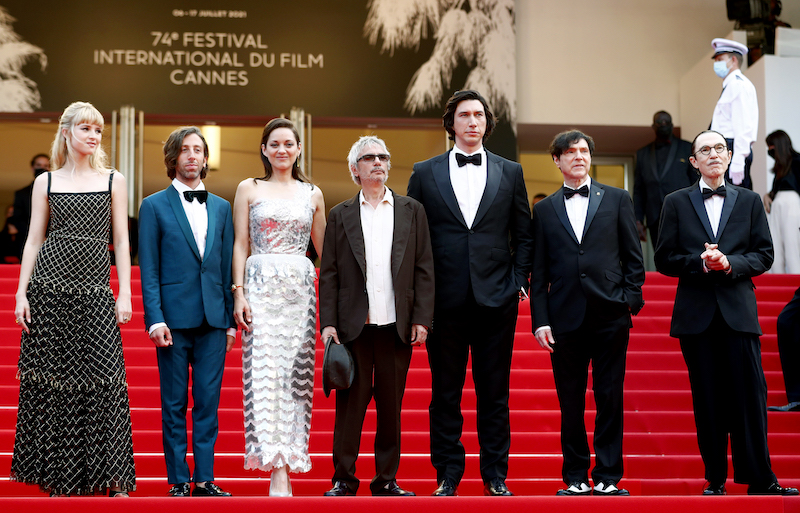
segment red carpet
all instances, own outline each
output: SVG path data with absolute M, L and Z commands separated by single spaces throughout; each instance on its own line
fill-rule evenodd
M 520 306 L 511 380 L 512 440 L 508 486 L 518 497 L 507 499 L 481 499 L 482 484 L 479 479 L 474 409 L 475 401 L 470 378 L 465 389 L 465 433 L 463 439 L 468 455 L 466 473 L 459 489 L 462 498 L 444 502 L 463 511 L 480 511 L 499 500 L 521 511 L 536 508 L 557 508 L 565 512 L 588 508 L 598 511 L 677 510 L 787 512 L 800 513 L 800 499 L 744 497 L 745 487 L 728 482 L 729 497 L 698 498 L 703 486 L 703 466 L 697 448 L 687 374 L 677 341 L 667 336 L 676 281 L 650 272 L 645 283 L 645 307 L 634 323 L 628 355 L 625 404 L 625 479 L 620 483 L 632 493 L 633 498 L 557 498 L 552 496 L 560 486 L 559 412 L 548 354 L 539 348 L 530 332 L 531 321 L 527 302 Z M 158 378 L 153 347 L 143 328 L 141 295 L 134 295 L 134 321 L 123 330 L 132 412 L 138 488 L 132 501 L 116 503 L 121 512 L 129 508 L 161 510 L 171 506 L 162 498 L 167 488 L 161 443 Z M 12 323 L 18 266 L 0 266 L 0 503 L 6 511 L 52 508 L 54 499 L 60 510 L 87 513 L 108 504 L 98 498 L 45 499 L 37 488 L 14 483 L 8 479 L 14 435 L 18 387 L 15 377 L 19 346 L 19 329 Z M 192 499 L 192 509 L 251 508 L 268 493 L 269 481 L 263 473 L 243 470 L 243 424 L 241 386 L 241 351 L 237 347 L 228 355 L 222 397 L 216 467 L 217 482 L 237 496 L 223 502 Z M 435 474 L 429 460 L 428 413 L 430 379 L 425 351 L 415 350 L 404 402 L 403 425 L 403 456 L 397 481 L 404 487 L 426 496 L 435 489 Z M 330 486 L 334 399 L 323 396 L 318 371 L 311 436 L 312 472 L 292 478 L 296 508 L 330 507 L 332 500 L 320 497 Z M 762 330 L 763 363 L 769 389 L 768 404 L 786 404 L 775 333 L 775 318 L 800 284 L 800 276 L 765 276 L 756 279 Z M 800 486 L 800 413 L 769 413 L 769 439 L 773 468 L 784 486 Z M 373 474 L 374 411 L 368 412 L 358 469 L 363 495 Z M 391 511 L 409 507 L 392 500 L 358 497 L 346 500 L 350 509 L 374 511 L 378 506 Z M 433 510 L 432 498 L 411 499 L 416 507 Z M 592 429 L 594 410 L 586 414 L 588 429 Z M 593 408 L 591 393 L 587 394 L 588 406 Z M 138 294 L 139 282 L 134 281 L 134 294 Z M 318 349 L 318 367 L 323 353 Z

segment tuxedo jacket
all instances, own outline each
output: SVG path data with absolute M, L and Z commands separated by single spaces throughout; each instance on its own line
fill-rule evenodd
M 657 167 L 655 141 L 636 151 L 636 160 L 633 196 L 636 219 L 653 228 L 653 234 L 657 233 L 657 224 L 659 220 L 664 197 L 668 194 L 682 188 L 689 186 L 697 181 L 697 173 L 688 161 L 691 150 L 691 143 L 673 136 L 669 147 L 666 161 L 663 169 L 659 172 Z
M 366 287 L 366 270 L 365 247 L 361 223 L 359 194 L 335 206 L 330 212 L 326 228 L 319 279 L 319 314 L 321 327 L 334 326 L 342 343 L 350 342 L 359 336 L 365 324 L 368 314 L 368 299 Z M 421 204 L 413 199 L 392 192 L 394 199 L 394 226 L 391 257 L 391 272 L 395 298 L 396 326 L 398 335 L 403 342 L 409 343 L 412 323 L 431 327 L 434 307 L 434 270 L 427 218 Z
M 468 227 L 460 210 L 450 179 L 449 152 L 415 164 L 408 185 L 408 195 L 422 203 L 427 214 L 433 249 L 436 283 L 436 306 L 449 309 L 460 307 L 466 301 L 470 284 L 476 302 L 482 306 L 499 307 L 516 298 L 521 288 L 527 289 L 532 247 L 530 232 L 530 211 L 522 167 L 518 164 L 486 151 L 487 163 L 487 176 L 486 185 L 472 227 Z
M 718 307 L 727 326 L 737 331 L 761 335 L 756 305 L 755 289 L 751 278 L 768 270 L 773 263 L 773 245 L 760 195 L 752 191 L 726 182 L 727 195 L 724 200 L 717 236 L 713 234 L 700 189 L 698 184 L 676 191 L 665 198 L 660 224 L 661 228 L 655 253 L 656 270 L 666 275 L 679 278 L 672 319 L 670 334 L 675 337 L 702 333 L 708 327 Z M 704 242 L 719 244 L 719 250 L 726 255 L 731 267 L 731 273 L 716 271 L 705 272 L 700 255 L 705 249 Z
M 644 270 L 642 252 L 636 228 L 632 202 L 629 194 L 624 190 L 604 185 L 592 180 L 589 195 L 589 203 L 582 240 L 579 244 L 568 217 L 562 188 L 535 205 L 532 224 L 534 243 L 534 255 L 531 279 L 531 306 L 534 332 L 538 327 L 549 325 L 555 335 L 572 331 L 580 327 L 588 309 L 602 309 L 605 316 L 614 317 L 638 313 L 644 303 L 642 293 Z
M 202 260 L 182 204 L 183 199 L 172 185 L 144 199 L 139 211 L 139 258 L 146 327 L 164 321 L 170 329 L 186 329 L 200 327 L 205 319 L 211 327 L 225 329 L 236 326 L 233 316 L 233 298 L 230 290 L 233 237 L 232 213 L 229 202 L 209 192 L 207 201 L 208 225 L 206 246 Z

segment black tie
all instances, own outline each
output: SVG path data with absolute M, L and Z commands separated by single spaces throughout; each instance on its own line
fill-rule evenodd
M 457 163 L 459 167 L 462 167 L 469 163 L 480 167 L 482 161 L 480 152 L 469 156 L 460 153 L 456 153 L 455 158 L 456 156 Z
M 707 188 L 702 188 L 702 192 L 703 200 L 707 199 L 711 197 L 716 194 L 717 195 L 724 197 L 726 196 L 726 190 L 724 186 L 720 186 L 720 187 L 714 190 Z
M 183 193 L 185 200 L 191 203 L 193 199 L 197 199 L 197 201 L 201 204 L 205 203 L 208 196 L 208 192 L 204 190 L 194 191 L 188 190 Z
M 563 192 L 566 199 L 572 198 L 575 194 L 579 194 L 585 197 L 589 197 L 589 189 L 587 185 L 584 185 L 577 189 L 572 189 L 565 186 L 563 188 Z

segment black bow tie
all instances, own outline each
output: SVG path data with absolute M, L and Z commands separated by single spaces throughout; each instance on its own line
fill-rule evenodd
M 186 201 L 191 203 L 195 198 L 201 204 L 205 203 L 208 196 L 208 192 L 204 190 L 194 191 L 188 190 L 183 192 L 184 197 Z
M 723 185 L 718 188 L 713 190 L 708 188 L 702 188 L 702 192 L 703 200 L 707 199 L 711 197 L 716 194 L 724 198 L 726 195 L 726 189 Z
M 482 161 L 481 154 L 477 153 L 469 156 L 459 153 L 455 153 L 456 160 L 459 167 L 462 167 L 469 163 L 480 167 Z
M 584 185 L 577 189 L 572 189 L 565 186 L 563 188 L 563 192 L 566 199 L 572 198 L 575 194 L 579 194 L 585 197 L 589 197 L 589 189 L 587 185 Z

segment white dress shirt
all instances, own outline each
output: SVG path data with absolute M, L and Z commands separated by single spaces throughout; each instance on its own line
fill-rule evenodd
M 579 194 L 575 194 L 569 199 L 565 198 L 565 205 L 568 218 L 579 243 L 581 242 L 587 216 L 589 203 L 589 197 L 585 197 Z M 578 188 L 584 185 L 591 189 L 591 178 L 587 176 L 586 179 Z M 570 188 L 565 182 L 564 187 Z
M 751 152 L 751 147 L 757 136 L 759 114 L 756 90 L 752 82 L 743 75 L 741 71 L 737 69 L 730 73 L 723 81 L 723 91 L 717 103 L 712 117 L 711 130 L 717 131 L 727 138 L 732 138 L 734 142 L 733 155 L 729 170 L 732 181 L 736 184 L 740 184 L 744 177 L 745 159 Z
M 467 154 L 455 145 L 449 156 L 449 162 L 450 180 L 460 209 L 467 226 L 471 229 L 485 189 L 487 177 L 487 170 L 486 153 L 483 147 L 474 154 L 481 154 L 481 165 L 477 166 L 469 163 L 462 167 L 459 167 L 455 157 L 456 153 L 460 153 L 469 156 L 473 154 Z
M 704 204 L 706 211 L 714 236 L 716 237 L 718 230 L 724 202 L 724 197 L 715 194 L 715 195 L 705 199 Z M 701 176 L 699 183 L 701 193 L 704 188 L 713 190 L 715 189 L 705 183 Z
M 364 241 L 366 266 L 366 287 L 368 298 L 368 313 L 366 324 L 382 326 L 396 322 L 395 301 L 391 268 L 391 260 L 394 226 L 394 198 L 390 190 L 384 186 L 384 197 L 375 208 L 365 198 L 362 190 L 359 194 L 359 200 L 362 232 Z
M 186 201 L 183 194 L 186 191 L 194 190 L 199 191 L 205 190 L 204 183 L 200 182 L 196 189 L 192 189 L 188 186 L 176 178 L 172 182 L 173 187 L 178 191 L 179 197 L 190 226 L 202 261 L 206 244 L 208 225 L 207 203 L 201 204 L 196 198 L 191 202 Z

